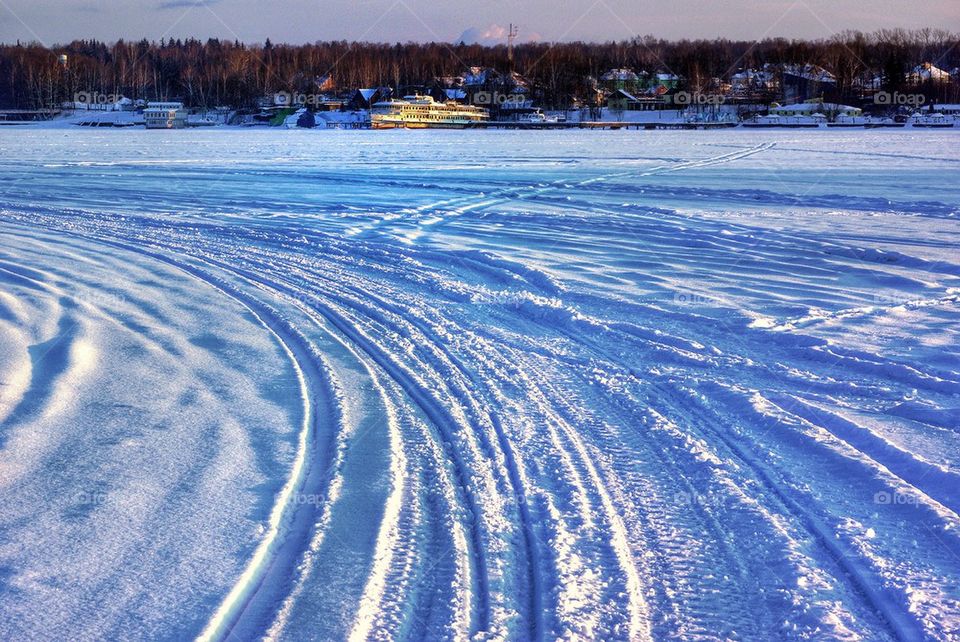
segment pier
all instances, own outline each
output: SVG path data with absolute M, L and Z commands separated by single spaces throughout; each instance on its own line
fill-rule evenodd
M 32 110 L 22 109 L 0 109 L 0 124 L 19 124 L 27 122 L 32 122 L 48 120 L 60 114 L 61 110 L 57 109 L 36 109 Z

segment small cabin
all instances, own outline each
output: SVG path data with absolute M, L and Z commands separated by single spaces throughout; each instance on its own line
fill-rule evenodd
M 609 109 L 616 111 L 631 111 L 641 109 L 641 101 L 632 94 L 623 89 L 618 89 L 609 96 L 607 100 L 607 105 Z

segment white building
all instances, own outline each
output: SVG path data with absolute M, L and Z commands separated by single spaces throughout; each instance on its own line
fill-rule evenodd
M 927 62 L 915 67 L 907 76 L 907 80 L 912 84 L 920 84 L 928 82 L 939 83 L 946 83 L 950 81 L 950 74 L 946 71 L 935 66 L 931 63 Z
M 779 85 L 773 72 L 765 70 L 746 69 L 732 75 L 730 82 L 730 89 L 733 95 L 737 97 L 747 97 L 754 94 L 765 92 L 772 92 L 778 89 Z
M 150 104 L 144 111 L 144 120 L 146 128 L 153 129 L 176 129 L 186 127 L 188 113 L 181 102 L 155 102 Z
M 769 115 L 790 117 L 811 116 L 815 114 L 850 117 L 857 117 L 862 115 L 862 109 L 855 107 L 846 105 L 831 103 L 825 103 L 818 101 L 813 101 L 781 106 L 772 106 L 769 111 Z
M 610 70 L 601 76 L 600 80 L 609 83 L 614 83 L 618 82 L 623 83 L 631 83 L 635 84 L 639 82 L 640 78 L 636 73 L 629 69 L 620 68 L 616 68 Z

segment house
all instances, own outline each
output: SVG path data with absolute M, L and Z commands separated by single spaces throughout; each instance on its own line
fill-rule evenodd
M 634 93 L 646 87 L 647 83 L 647 74 L 642 71 L 643 77 L 630 69 L 622 68 L 615 68 L 608 71 L 600 76 L 599 83 L 600 88 L 612 94 L 620 90 L 624 90 L 629 94 Z
M 584 97 L 583 104 L 584 107 L 598 107 L 603 104 L 606 96 L 603 90 L 599 87 L 599 83 L 597 79 L 591 76 L 584 77 L 582 92 Z M 574 99 L 575 103 L 579 102 L 576 96 Z
M 319 112 L 326 112 L 341 111 L 348 100 L 327 94 L 321 94 L 312 106 L 314 111 Z
M 650 86 L 654 88 L 663 87 L 670 91 L 675 90 L 679 83 L 680 77 L 671 73 L 660 72 L 655 74 L 651 79 Z
M 446 102 L 451 101 L 463 103 L 467 101 L 467 93 L 465 89 L 461 88 L 447 88 L 439 86 L 433 86 L 428 93 L 436 102 Z
M 511 72 L 506 79 L 512 93 L 526 94 L 530 94 L 531 83 L 527 78 L 516 72 Z
M 150 102 L 144 112 L 144 122 L 147 129 L 177 129 L 186 127 L 188 113 L 183 104 L 179 102 Z
M 633 94 L 620 89 L 607 96 L 607 108 L 613 111 L 643 111 L 658 110 L 667 108 L 669 99 L 666 88 L 662 86 L 658 86 Z
M 634 95 L 623 89 L 616 89 L 607 99 L 607 108 L 614 111 L 635 111 L 641 109 L 641 100 Z
M 436 84 L 442 87 L 462 87 L 464 84 L 464 76 L 440 76 L 435 79 Z
M 773 96 L 779 89 L 780 85 L 776 74 L 770 69 L 746 69 L 733 74 L 730 79 L 730 87 L 728 93 L 733 99 L 743 101 L 762 101 Z
M 469 68 L 463 75 L 463 85 L 468 88 L 486 88 L 490 85 L 496 83 L 500 80 L 501 76 L 495 69 L 479 67 L 474 66 Z
M 464 91 L 464 98 L 455 100 L 488 108 L 491 112 L 491 119 L 506 119 L 532 111 L 532 102 L 530 98 L 530 82 L 517 72 L 501 73 L 492 68 L 470 67 L 463 75 L 462 85 L 453 89 L 459 97 L 459 91 Z
M 645 71 L 635 72 L 629 69 L 618 68 L 610 70 L 601 76 L 598 84 L 600 88 L 611 94 L 619 90 L 624 90 L 631 95 L 643 91 L 662 86 L 669 90 L 676 89 L 681 78 L 673 73 L 665 72 L 659 72 L 652 74 Z
M 526 118 L 533 114 L 541 112 L 538 108 L 534 107 L 534 103 L 522 88 L 512 93 L 504 94 L 498 94 L 498 100 L 496 104 L 490 106 L 491 117 L 497 120 L 511 121 L 512 120 L 521 120 Z
M 331 74 L 330 74 L 315 77 L 315 83 L 316 91 L 320 93 L 327 93 L 335 91 L 335 83 Z
M 391 99 L 393 92 L 389 87 L 379 87 L 377 88 L 364 88 L 356 90 L 347 104 L 348 109 L 353 110 L 368 110 L 375 103 Z
M 884 80 L 883 75 L 873 71 L 866 71 L 853 79 L 852 84 L 852 88 L 857 91 L 862 95 L 866 94 L 869 95 L 881 90 L 884 85 Z
M 951 76 L 948 72 L 933 65 L 932 63 L 927 62 L 915 67 L 911 72 L 907 74 L 907 84 L 918 85 L 930 83 L 938 84 L 950 82 Z
M 704 85 L 704 91 L 714 94 L 723 95 L 727 95 L 731 94 L 733 87 L 731 83 L 719 77 L 714 76 L 708 79 Z
M 807 64 L 805 65 L 784 65 L 782 69 L 782 89 L 783 97 L 786 102 L 800 102 L 816 98 L 822 97 L 826 94 L 834 94 L 836 90 L 836 79 L 831 73 L 815 65 Z
M 492 68 L 471 67 L 463 74 L 461 87 L 466 90 L 468 95 L 478 91 L 497 91 L 506 93 L 523 92 L 529 91 L 530 82 L 517 72 L 501 73 Z

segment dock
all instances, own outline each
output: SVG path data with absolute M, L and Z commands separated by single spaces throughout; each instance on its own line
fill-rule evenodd
M 60 114 L 62 110 L 56 109 L 0 109 L 0 125 L 5 124 L 21 124 L 48 120 Z

